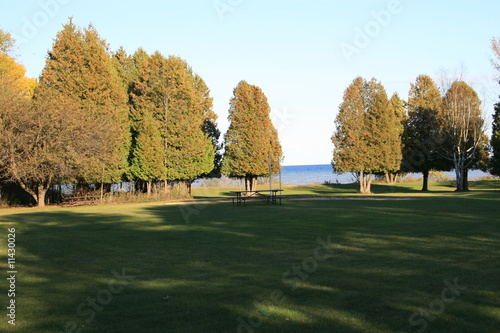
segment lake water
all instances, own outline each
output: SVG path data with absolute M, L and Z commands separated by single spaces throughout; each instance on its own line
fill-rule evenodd
M 343 173 L 337 174 L 333 172 L 333 167 L 329 164 L 324 164 L 322 165 L 314 165 L 292 166 L 284 166 L 282 170 L 282 184 L 289 184 L 304 185 L 329 182 L 330 183 L 339 183 L 343 184 L 356 182 L 353 173 Z M 471 170 L 469 173 L 469 179 L 473 180 L 479 177 L 487 176 L 490 175 L 479 170 Z M 411 173 L 406 176 L 408 177 L 421 178 L 423 175 L 416 173 Z M 444 173 L 452 179 L 455 179 L 455 174 L 453 171 Z
M 343 184 L 356 182 L 352 173 L 342 173 L 338 174 L 334 173 L 331 164 L 322 164 L 319 165 L 283 166 L 281 176 L 282 184 L 302 185 L 330 183 L 339 183 Z M 478 170 L 469 171 L 469 179 L 472 179 L 488 175 L 488 174 Z M 222 183 L 227 186 L 234 185 L 241 185 L 242 181 L 225 179 Z M 194 186 L 209 185 L 211 181 L 200 180 L 194 183 Z M 412 173 L 407 175 L 407 177 L 421 178 L 422 174 L 416 174 Z M 445 172 L 451 179 L 455 179 L 455 175 L 454 172 Z M 278 181 L 279 177 L 278 175 L 274 175 L 275 182 Z
M 325 164 L 323 165 L 312 165 L 290 166 L 284 166 L 281 173 L 282 183 L 287 184 L 304 185 L 329 182 L 332 183 L 352 183 L 354 179 L 351 173 L 334 174 L 331 164 Z
M 337 174 L 333 172 L 333 167 L 329 164 L 322 164 L 319 165 L 282 166 L 281 177 L 282 184 L 295 185 L 304 185 L 330 183 L 333 184 L 338 183 L 343 184 L 356 182 L 352 173 L 343 173 Z M 204 179 L 198 180 L 193 183 L 193 187 L 208 186 L 244 186 L 243 180 L 229 179 L 224 177 L 221 179 Z M 130 191 L 131 182 L 124 182 L 112 185 L 112 192 Z M 469 172 L 469 179 L 473 180 L 480 177 L 489 176 L 489 174 L 478 170 L 473 170 Z M 73 185 L 62 185 L 63 194 L 71 194 L 74 189 Z M 407 175 L 407 177 L 422 178 L 421 174 L 412 173 Z M 455 172 L 444 172 L 451 179 L 455 179 Z M 279 182 L 279 175 L 273 175 L 274 182 Z M 268 184 L 266 177 L 262 181 Z

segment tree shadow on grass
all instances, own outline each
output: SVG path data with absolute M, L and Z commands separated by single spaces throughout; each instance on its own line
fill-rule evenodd
M 342 196 L 351 195 L 359 197 L 380 197 L 386 195 L 393 197 L 399 194 L 403 197 L 413 197 L 432 196 L 436 197 L 453 195 L 457 196 L 490 194 L 497 189 L 497 183 L 492 181 L 484 182 L 470 182 L 470 191 L 462 192 L 456 192 L 453 184 L 449 182 L 437 183 L 430 182 L 429 187 L 429 191 L 421 191 L 420 187 L 413 184 L 409 185 L 405 183 L 388 184 L 382 183 L 376 183 L 372 184 L 371 189 L 372 193 L 368 195 L 361 195 L 357 184 L 331 184 L 311 187 L 310 191 L 315 194 L 321 196 Z
M 428 320 L 430 331 L 471 332 L 492 330 L 494 322 L 486 310 L 498 306 L 497 265 L 499 254 L 498 241 L 500 233 L 493 212 L 472 224 L 467 206 L 424 207 L 429 203 L 415 202 L 402 207 L 386 202 L 367 203 L 345 202 L 340 205 L 330 202 L 291 202 L 281 206 L 256 205 L 247 209 L 224 203 L 191 206 L 198 211 L 188 225 L 179 206 L 145 205 L 125 206 L 121 213 L 89 213 L 90 209 L 27 213 L 1 216 L 2 225 L 15 225 L 18 233 L 19 263 L 19 332 L 63 332 L 66 325 L 74 323 L 85 332 L 236 332 L 239 327 L 241 332 L 385 332 L 416 331 L 420 326 L 410 326 L 408 319 L 413 312 L 427 308 L 432 300 L 440 297 L 444 280 L 458 277 L 469 289 L 432 321 Z M 329 235 L 333 244 L 330 258 L 312 263 L 319 236 L 325 241 Z M 110 283 L 122 269 L 133 278 L 106 302 Z M 100 310 L 86 304 L 88 299 L 100 296 L 104 304 L 98 303 Z M 295 279 L 283 279 L 283 274 L 292 270 L 299 266 L 300 274 L 291 275 Z M 279 302 L 273 302 L 275 290 L 283 294 Z M 135 207 L 132 214 L 126 207 Z

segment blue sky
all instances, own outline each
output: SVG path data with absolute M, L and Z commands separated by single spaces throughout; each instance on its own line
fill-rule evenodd
M 484 109 L 487 121 L 491 120 L 492 106 L 498 99 L 500 87 L 494 79 L 498 76 L 491 65 L 490 38 L 500 35 L 498 16 L 500 5 L 498 0 L 471 1 L 391 0 L 376 1 L 318 0 L 167 0 L 160 1 L 94 0 L 1 0 L 0 28 L 14 34 L 18 42 L 17 59 L 26 66 L 28 76 L 38 77 L 45 63 L 45 57 L 62 25 L 72 16 L 76 25 L 83 27 L 92 23 L 113 51 L 122 45 L 130 54 L 140 47 L 151 53 L 157 50 L 166 55 L 174 54 L 183 58 L 204 78 L 214 97 L 214 110 L 219 116 L 219 126 L 224 133 L 227 128 L 227 111 L 234 87 L 241 80 L 260 86 L 268 98 L 272 109 L 272 117 L 284 149 L 285 165 L 326 164 L 330 162 L 333 148 L 330 138 L 334 130 L 334 121 L 344 91 L 356 76 L 380 79 L 390 97 L 394 91 L 406 99 L 410 83 L 420 74 L 436 76 L 444 71 L 449 75 L 461 73 L 464 80 L 473 86 L 485 102 Z

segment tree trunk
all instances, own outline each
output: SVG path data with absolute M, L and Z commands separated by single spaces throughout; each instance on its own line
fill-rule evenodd
M 248 191 L 253 191 L 255 190 L 255 186 L 254 177 L 252 176 L 245 176 L 245 190 Z
M 112 189 L 112 183 L 104 183 L 103 185 L 104 193 L 110 193 Z
M 400 176 L 396 173 L 393 173 L 392 176 L 392 184 L 396 184 L 398 182 L 398 178 Z
M 372 174 L 367 174 L 363 172 L 359 172 L 361 173 L 358 173 L 358 178 L 360 190 L 361 195 L 362 194 L 371 194 L 371 190 Z
M 456 178 L 456 191 L 462 192 L 461 191 L 467 190 L 464 188 L 468 187 L 467 178 L 467 173 L 468 175 L 467 169 L 464 164 L 465 160 L 460 154 L 456 153 L 455 152 L 454 161 L 455 170 Z
M 428 188 L 429 172 L 429 170 L 425 170 L 422 172 L 423 176 L 423 183 L 421 191 L 429 191 Z
M 45 202 L 46 194 L 50 186 L 51 182 L 50 180 L 45 183 L 37 183 L 35 189 L 31 188 L 27 186 L 23 183 L 22 182 L 18 182 L 22 189 L 32 196 L 36 203 L 37 207 L 45 207 Z
M 359 186 L 359 192 L 362 193 L 363 193 L 365 189 L 364 186 L 364 177 L 362 172 L 358 172 L 357 174 Z
M 457 191 L 468 191 L 469 189 L 469 178 L 468 180 L 469 174 L 469 169 L 463 167 L 460 173 L 461 174 L 460 187 L 459 189 L 458 179 L 458 175 L 457 178 Z
M 177 187 L 178 190 L 182 197 L 185 198 L 190 197 L 191 193 L 191 181 L 189 180 L 182 180 L 178 182 Z
M 397 177 L 398 177 L 397 173 L 388 172 L 385 174 L 386 182 L 386 183 L 391 184 L 395 184 L 397 181 Z
M 462 183 L 463 191 L 469 191 L 468 173 L 468 169 L 466 167 L 463 171 L 463 176 Z
M 48 188 L 44 187 L 42 184 L 38 184 L 37 189 L 36 202 L 37 200 L 37 207 L 45 207 L 45 199 Z
M 464 186 L 463 179 L 463 175 L 462 170 L 461 170 L 457 168 L 455 171 L 456 177 L 456 191 L 463 191 L 463 184 Z
M 133 184 L 134 184 L 133 187 L 133 191 L 135 192 L 139 192 L 140 190 L 140 180 L 136 180 Z
M 146 189 L 147 197 L 149 198 L 151 195 L 151 191 L 152 183 L 151 181 L 147 181 L 146 184 Z

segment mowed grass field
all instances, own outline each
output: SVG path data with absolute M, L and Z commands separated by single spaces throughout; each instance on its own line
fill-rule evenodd
M 474 182 L 469 193 L 455 193 L 449 184 L 431 184 L 431 193 L 423 194 L 418 191 L 419 184 L 377 185 L 372 190 L 378 194 L 366 197 L 357 195 L 355 187 L 347 185 L 321 185 L 287 188 L 284 193 L 289 199 L 280 206 L 267 205 L 264 201 L 250 201 L 246 207 L 236 207 L 225 201 L 206 202 L 229 195 L 227 189 L 194 189 L 198 201 L 181 204 L 151 203 L 39 209 L 20 208 L 0 210 L 0 315 L 0 332 L 378 332 L 500 332 L 500 181 Z M 7 228 L 16 228 L 16 327 L 8 325 Z M 293 198 L 332 196 L 335 200 L 293 200 Z

